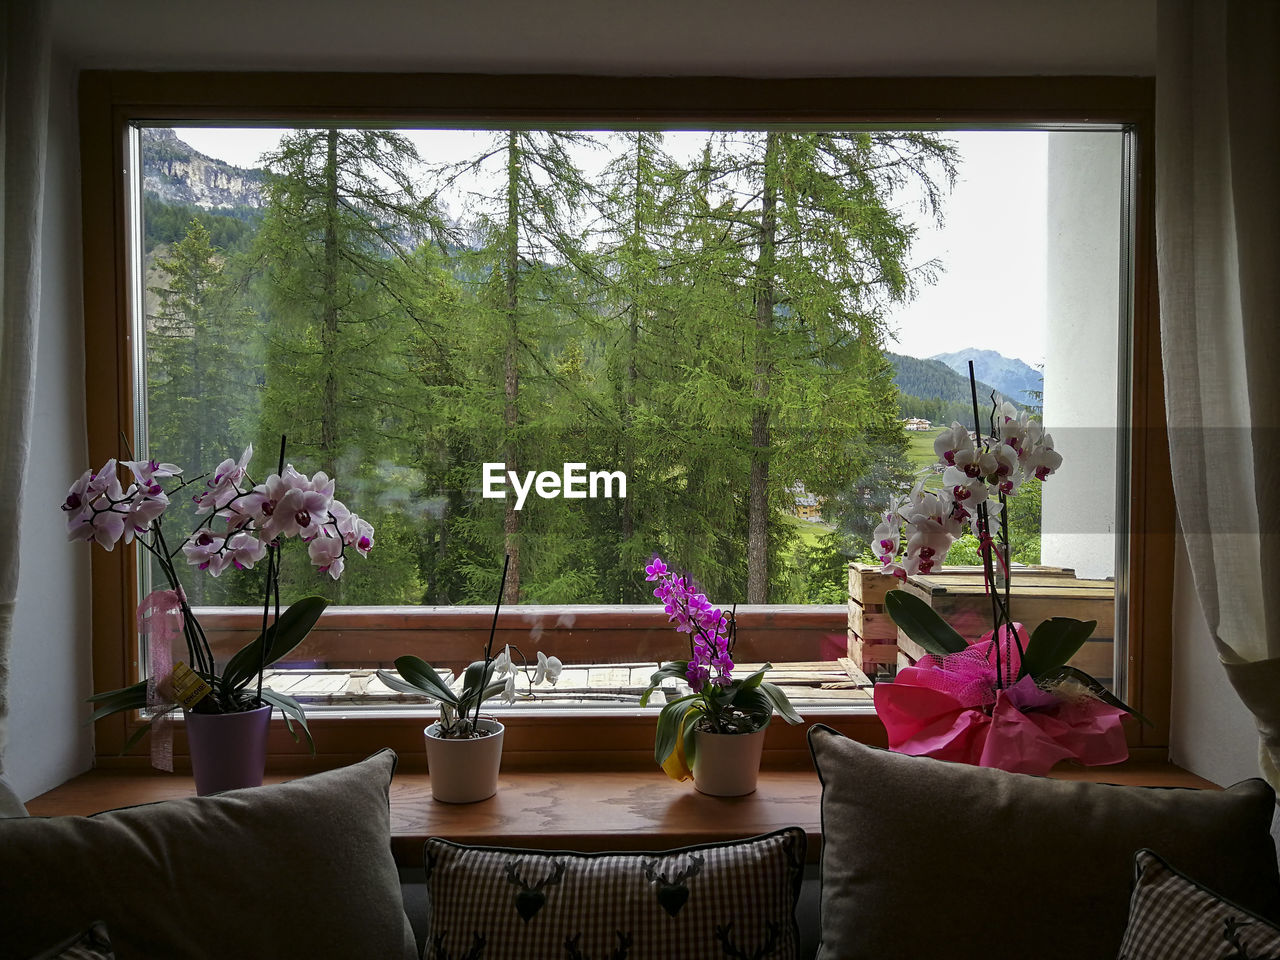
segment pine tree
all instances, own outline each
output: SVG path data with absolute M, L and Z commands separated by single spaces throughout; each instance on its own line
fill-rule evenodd
M 414 180 L 419 159 L 409 139 L 388 130 L 299 130 L 283 138 L 279 151 L 267 158 L 269 175 L 263 224 L 255 247 L 269 309 L 267 378 L 259 443 L 273 454 L 281 434 L 288 435 L 288 459 L 301 469 L 320 470 L 339 480 L 346 502 L 376 525 L 379 544 L 367 562 L 348 564 L 342 581 L 324 588 L 336 600 L 359 598 L 363 602 L 407 602 L 418 595 L 417 557 L 419 533 L 394 503 L 403 499 L 405 481 L 392 466 L 402 460 L 415 421 L 407 391 L 415 384 L 404 345 L 421 323 L 435 324 L 438 318 L 420 316 L 424 301 L 415 294 L 412 250 L 439 225 L 433 207 L 419 199 Z
M 715 310 L 719 322 L 735 330 L 746 377 L 725 384 L 750 420 L 740 440 L 747 453 L 747 467 L 739 483 L 746 491 L 746 602 L 767 603 L 786 536 L 776 520 L 788 488 L 799 482 L 824 498 L 838 495 L 843 479 L 866 471 L 860 449 L 868 430 L 883 431 L 897 415 L 892 392 L 876 387 L 892 375 L 883 356 L 885 306 L 909 298 L 920 275 L 909 268 L 908 256 L 914 231 L 896 201 L 903 189 L 919 190 L 925 210 L 938 215 L 942 181 L 954 177 L 954 150 L 940 139 L 925 133 L 859 132 L 801 132 L 774 130 L 716 135 L 703 157 L 703 169 L 690 170 L 691 180 L 710 185 L 711 196 L 688 213 L 702 249 L 691 252 L 702 270 L 719 278 L 722 296 Z
M 584 252 L 582 208 L 592 189 L 573 160 L 573 151 L 593 144 L 586 135 L 551 131 L 499 130 L 477 156 L 462 164 L 437 170 L 436 190 L 441 193 L 465 176 L 478 175 L 491 192 L 474 198 L 479 207 L 473 245 L 458 249 L 458 273 L 473 287 L 472 309 L 463 322 L 471 335 L 465 347 L 467 377 L 456 398 L 456 416 L 468 439 L 459 481 L 478 487 L 481 464 L 499 459 L 519 474 L 551 465 L 564 442 L 564 428 L 590 404 L 591 388 L 562 375 L 561 352 L 571 348 L 591 299 L 591 285 L 583 280 L 591 262 Z M 488 599 L 497 585 L 495 556 L 511 556 L 503 601 L 563 602 L 592 578 L 591 571 L 566 565 L 565 559 L 574 555 L 573 536 L 580 531 L 582 513 L 530 501 L 519 512 L 511 492 L 502 503 L 501 538 L 494 540 L 487 519 L 492 507 L 484 500 L 454 518 L 454 529 L 466 543 L 455 542 L 457 563 L 465 572 L 468 594 Z M 557 531 L 540 530 L 536 558 L 523 551 L 536 521 Z
M 226 256 L 211 244 L 209 232 L 200 220 L 192 219 L 184 237 L 153 263 L 162 283 L 148 289 L 157 300 L 156 312 L 148 317 L 147 344 L 148 451 L 154 458 L 178 464 L 192 477 L 240 449 L 252 425 L 251 414 L 256 410 L 258 389 L 254 367 L 260 354 L 257 316 L 239 297 L 239 284 L 228 275 Z M 229 587 L 210 584 L 207 577 L 192 577 L 188 589 L 197 605 L 228 594 Z M 190 504 L 185 501 L 174 505 L 176 530 L 192 530 L 196 521 Z

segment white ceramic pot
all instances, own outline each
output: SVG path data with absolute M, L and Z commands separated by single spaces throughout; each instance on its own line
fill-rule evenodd
M 502 753 L 504 726 L 496 720 L 480 719 L 477 723 L 477 730 L 487 732 L 486 736 L 468 739 L 446 739 L 440 735 L 440 723 L 433 723 L 424 730 L 430 786 L 434 800 L 449 803 L 471 803 L 486 799 L 496 794 Z
M 727 797 L 748 795 L 756 790 L 764 740 L 768 724 L 751 734 L 720 734 L 695 730 L 696 750 L 692 770 L 695 787 L 698 791 L 709 795 Z

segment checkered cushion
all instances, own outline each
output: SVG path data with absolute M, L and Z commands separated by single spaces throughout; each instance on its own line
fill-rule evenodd
M 794 916 L 802 878 L 806 837 L 802 829 L 790 829 L 726 845 L 704 845 L 654 853 L 577 853 L 466 846 L 439 839 L 428 840 L 426 852 L 430 921 L 425 960 L 527 960 L 532 957 L 571 960 L 704 960 L 738 956 L 790 960 L 797 957 L 799 933 Z
M 1135 855 L 1136 884 L 1131 898 L 1129 919 L 1119 960 L 1280 960 L 1280 929 L 1257 916 L 1219 897 L 1178 872 L 1149 850 L 1143 849 Z

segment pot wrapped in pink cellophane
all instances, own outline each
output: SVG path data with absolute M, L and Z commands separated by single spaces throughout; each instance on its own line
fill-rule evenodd
M 1002 628 L 1002 649 L 997 652 L 992 630 L 966 649 L 943 657 L 925 655 L 916 666 L 900 668 L 893 682 L 877 684 L 874 691 L 875 708 L 888 733 L 889 747 L 897 752 L 1044 776 L 1060 760 L 1073 759 L 1088 765 L 1118 763 L 1129 757 L 1121 719 L 1125 711 L 1091 696 L 1082 684 L 1077 691 L 1061 683 L 1052 692 L 1042 689 L 1030 674 L 1010 683 L 1021 670 L 1020 648 L 1025 651 L 1030 640 L 1022 624 L 1014 623 L 1020 645 Z

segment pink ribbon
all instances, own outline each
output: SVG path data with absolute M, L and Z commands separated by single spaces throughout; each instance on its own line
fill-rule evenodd
M 137 610 L 137 622 L 139 634 L 147 637 L 150 669 L 146 690 L 147 709 L 152 712 L 151 743 L 151 762 L 153 767 L 173 773 L 173 731 L 168 716 L 176 706 L 165 688 L 173 669 L 171 643 L 181 634 L 183 593 L 179 587 L 175 590 L 155 590 L 145 598 Z
M 1009 570 L 1003 553 L 989 533 L 980 533 L 979 550 L 990 560 L 993 548 L 995 548 L 995 558 L 999 563 L 1005 577 L 1009 578 Z M 984 569 L 984 592 L 989 595 L 994 586 L 987 577 Z

